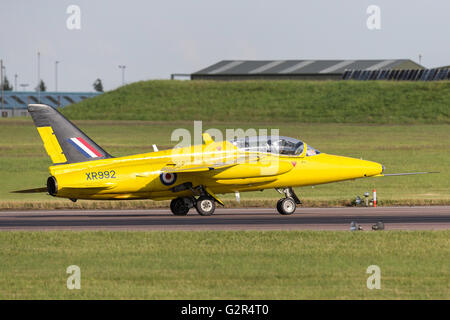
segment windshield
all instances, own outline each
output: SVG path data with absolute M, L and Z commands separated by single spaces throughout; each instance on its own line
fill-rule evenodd
M 239 138 L 229 141 L 243 151 L 251 152 L 259 152 L 272 153 L 286 155 L 299 155 L 303 153 L 304 147 L 304 143 L 301 141 L 293 138 L 281 136 L 256 136 L 252 137 Z
M 309 145 L 307 147 L 306 156 L 312 156 L 320 154 L 320 151 L 317 150 Z

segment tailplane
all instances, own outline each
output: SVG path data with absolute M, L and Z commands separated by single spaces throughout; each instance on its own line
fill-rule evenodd
M 59 112 L 50 106 L 42 104 L 30 104 L 27 109 L 31 115 L 39 133 L 44 143 L 44 146 L 51 159 L 54 164 L 67 164 L 108 158 L 112 157 Z

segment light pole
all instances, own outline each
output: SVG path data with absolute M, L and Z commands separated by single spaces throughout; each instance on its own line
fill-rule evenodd
M 118 66 L 121 70 L 122 68 L 122 86 L 123 86 L 125 82 L 124 79 L 124 74 L 126 66 L 124 65 L 120 65 Z
M 3 68 L 4 70 L 3 64 L 3 60 L 0 60 L 0 73 L 1 95 L 1 108 L 3 112 L 4 102 L 4 94 L 3 77 Z
M 58 63 L 61 61 L 55 61 L 55 92 L 59 91 L 58 90 Z
M 18 91 L 17 88 L 17 81 L 18 75 L 16 74 L 14 74 L 14 88 L 13 90 L 17 92 Z M 17 102 L 15 99 L 15 107 L 17 107 Z
M 4 65 L 2 65 L 2 72 L 3 70 L 2 79 L 2 83 L 4 84 L 6 76 L 6 66 Z
M 37 86 L 38 96 L 38 103 L 40 103 L 40 54 L 39 50 L 37 54 L 38 62 L 38 67 L 37 65 L 38 71 L 37 69 L 38 73 L 38 82 Z

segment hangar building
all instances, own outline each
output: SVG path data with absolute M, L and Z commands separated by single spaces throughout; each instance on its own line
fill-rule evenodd
M 345 70 L 383 70 L 390 69 L 394 70 L 415 69 L 424 69 L 424 67 L 409 59 L 393 59 L 389 60 L 223 60 L 201 70 L 191 74 L 191 80 L 223 80 L 280 79 L 315 80 L 342 80 Z

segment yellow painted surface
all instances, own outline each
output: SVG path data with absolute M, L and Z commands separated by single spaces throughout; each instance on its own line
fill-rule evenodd
M 61 148 L 53 131 L 52 127 L 38 127 L 37 129 L 44 143 L 44 146 L 53 163 L 57 164 L 58 163 L 63 163 L 68 162 Z
M 381 175 L 382 166 L 374 162 L 325 154 L 306 156 L 306 149 L 300 156 L 290 156 L 261 153 L 254 153 L 241 152 L 227 142 L 218 142 L 208 141 L 208 144 L 135 155 L 125 157 L 105 159 L 50 167 L 50 173 L 57 179 L 58 189 L 56 196 L 77 199 L 149 199 L 160 200 L 193 195 L 190 189 L 174 193 L 171 188 L 190 181 L 194 187 L 202 185 L 213 194 L 233 193 L 237 191 L 250 191 L 274 188 L 306 186 Z M 175 182 L 165 186 L 161 175 L 165 173 L 171 175 L 176 174 Z M 185 171 L 190 168 L 198 169 Z

